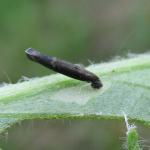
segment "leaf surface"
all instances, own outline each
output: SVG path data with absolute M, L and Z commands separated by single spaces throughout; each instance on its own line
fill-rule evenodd
M 93 65 L 88 67 L 87 69 L 97 74 L 101 79 L 103 84 L 102 88 L 98 90 L 91 88 L 90 84 L 72 79 L 68 77 L 58 74 L 47 76 L 40 78 L 33 79 L 21 83 L 13 84 L 8 85 L 0 88 L 0 132 L 2 132 L 9 127 L 15 123 L 26 119 L 63 118 L 111 118 L 123 118 L 124 112 L 130 119 L 135 120 L 142 121 L 148 125 L 150 121 L 150 57 L 149 53 L 144 55 L 138 55 L 133 58 L 124 59 L 114 62 L 105 63 Z

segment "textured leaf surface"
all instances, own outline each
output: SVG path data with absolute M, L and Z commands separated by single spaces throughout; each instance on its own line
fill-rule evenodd
M 133 58 L 123 59 L 116 62 L 105 63 L 89 66 L 87 69 L 95 73 L 100 77 L 102 81 L 104 86 L 98 90 L 92 89 L 90 85 L 86 83 L 72 79 L 62 75 L 58 74 L 35 79 L 34 79 L 20 83 L 8 85 L 0 88 L 0 132 L 13 124 L 18 121 L 26 119 L 45 118 L 76 118 L 80 117 L 85 118 L 123 118 L 123 113 L 125 113 L 130 119 L 142 121 L 145 123 L 149 124 L 150 120 L 150 57 L 149 53 L 144 55 L 139 55 Z

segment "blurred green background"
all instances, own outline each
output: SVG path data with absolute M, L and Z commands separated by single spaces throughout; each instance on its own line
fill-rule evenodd
M 89 64 L 88 60 L 90 60 L 97 63 L 102 61 L 109 60 L 117 55 L 123 55 L 129 52 L 142 53 L 149 50 L 150 46 L 150 2 L 146 0 L 117 0 L 113 1 L 101 0 L 56 0 L 12 0 L 14 1 L 6 0 L 1 0 L 0 3 L 0 72 L 0 82 L 8 82 L 7 76 L 9 76 L 11 82 L 15 82 L 22 76 L 33 77 L 46 75 L 50 73 L 50 71 L 27 60 L 23 51 L 28 47 L 32 47 L 39 50 L 44 53 L 64 59 L 68 60 L 74 63 L 82 63 L 85 65 Z
M 29 61 L 24 54 L 24 50 L 29 47 L 32 47 L 39 50 L 44 53 L 54 56 L 76 63 L 81 63 L 85 65 L 90 65 L 89 60 L 95 63 L 98 63 L 112 59 L 115 55 L 124 56 L 129 53 L 138 53 L 149 52 L 150 46 L 150 1 L 146 0 L 115 0 L 111 1 L 105 0 L 12 0 L 1 0 L 0 3 L 0 83 L 16 83 L 22 76 L 31 77 L 37 77 L 47 75 L 52 72 L 36 64 Z M 47 130 L 43 127 L 46 121 L 37 121 L 37 124 L 40 124 L 38 129 L 43 138 L 40 140 L 47 140 L 46 145 L 54 145 L 54 140 L 49 140 L 42 133 L 46 132 L 46 131 L 55 136 L 56 141 L 60 135 L 69 142 L 57 141 L 54 147 L 34 148 L 31 149 L 43 150 L 52 149 L 96 149 L 109 149 L 101 146 L 106 142 L 105 146 L 109 146 L 113 149 L 120 149 L 119 144 L 115 142 L 120 140 L 118 137 L 126 131 L 118 131 L 118 127 L 114 129 L 113 124 L 109 121 L 107 127 L 116 132 L 109 137 L 107 135 L 109 131 L 105 129 L 105 121 L 72 121 L 70 129 L 69 136 L 74 136 L 73 132 L 79 133 L 80 137 L 80 130 L 86 130 L 82 133 L 89 136 L 84 136 L 85 141 L 79 140 L 77 145 L 76 143 L 78 138 L 70 142 L 64 132 L 59 132 L 59 130 L 63 131 L 65 122 L 61 127 L 61 121 L 49 121 L 49 127 Z M 36 134 L 37 130 L 31 129 L 33 132 L 29 135 L 22 131 L 32 122 L 24 122 L 21 128 L 17 126 L 10 131 L 9 138 L 1 144 L 5 147 L 5 149 L 28 149 L 29 146 L 34 143 L 37 145 L 41 142 L 36 142 Z M 27 143 L 21 147 L 21 142 L 17 143 L 18 139 L 18 136 L 21 141 L 29 139 Z M 53 124 L 57 125 L 57 131 L 53 130 Z M 98 130 L 103 132 L 103 136 L 101 133 L 96 134 Z M 92 142 L 91 146 L 89 141 L 94 141 Z M 64 146 L 68 144 L 68 148 Z M 92 129 L 95 131 L 88 131 Z M 114 137 L 116 140 L 112 141 Z M 20 144 L 19 148 L 16 146 Z M 99 146 L 98 143 L 102 143 Z

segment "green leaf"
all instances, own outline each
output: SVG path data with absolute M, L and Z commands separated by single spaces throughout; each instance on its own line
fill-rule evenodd
M 136 126 L 132 124 L 132 125 L 129 124 L 128 119 L 125 113 L 124 116 L 127 129 L 126 136 L 127 134 L 127 149 L 130 150 L 142 150 L 140 147 L 139 142 L 139 138 L 136 128 Z
M 127 140 L 128 150 L 142 150 L 140 147 L 138 138 L 138 134 L 136 130 L 136 128 L 131 128 L 129 132 L 127 134 Z
M 117 118 L 123 118 L 123 112 L 131 119 L 141 121 L 149 125 L 150 119 L 150 57 L 149 53 L 144 55 L 139 55 L 133 58 L 123 59 L 115 62 L 105 63 L 89 66 L 87 69 L 99 75 L 101 79 L 103 84 L 102 88 L 98 90 L 91 88 L 90 84 L 72 79 L 62 75 L 58 74 L 53 75 L 40 78 L 33 79 L 21 83 L 13 84 L 8 85 L 0 88 L 0 132 L 17 122 L 25 119 L 48 118 L 92 118 Z

